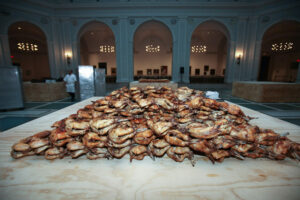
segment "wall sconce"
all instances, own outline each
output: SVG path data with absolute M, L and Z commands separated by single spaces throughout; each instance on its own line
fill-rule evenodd
M 236 59 L 236 62 L 239 66 L 240 64 L 241 58 L 243 54 L 242 52 L 238 51 L 237 51 L 235 55 Z
M 72 52 L 66 51 L 65 54 L 67 60 L 67 64 L 70 65 L 71 62 Z

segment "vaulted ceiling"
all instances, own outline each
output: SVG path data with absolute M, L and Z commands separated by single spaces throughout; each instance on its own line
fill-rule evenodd
M 40 28 L 33 24 L 26 22 L 18 22 L 13 24 L 9 27 L 8 34 L 10 46 L 10 50 L 13 52 L 19 52 L 18 48 L 17 43 L 22 43 L 37 44 L 39 49 L 36 53 L 47 53 L 47 40 L 46 36 L 42 30 Z
M 92 22 L 88 24 L 81 30 L 80 35 L 80 39 L 81 51 L 86 51 L 89 53 L 98 53 L 100 45 L 115 45 L 115 39 L 114 35 L 112 31 L 106 24 L 98 22 Z
M 172 46 L 173 41 L 172 34 L 168 27 L 162 23 L 161 22 L 153 21 L 149 21 L 140 25 L 136 31 L 134 35 L 134 45 L 135 51 L 143 51 L 146 45 L 152 44 L 156 45 L 160 45 L 161 49 L 161 51 L 165 51 L 168 52 Z
M 161 51 L 169 51 L 172 47 L 173 41 L 172 34 L 168 27 L 162 23 L 157 21 L 149 21 L 140 25 L 137 29 L 134 35 L 134 48 L 136 52 L 143 51 L 146 45 L 153 43 L 161 46 Z M 99 45 L 115 45 L 115 39 L 112 30 L 108 26 L 103 23 L 97 22 L 92 22 L 88 24 L 81 30 L 80 35 L 81 51 L 86 51 L 89 53 L 95 53 L 99 52 Z M 198 26 L 195 30 L 192 35 L 191 41 L 191 45 L 200 45 L 198 44 L 206 45 L 208 52 L 217 52 L 221 46 L 222 47 L 227 44 L 228 31 L 220 24 L 216 22 L 212 21 L 210 22 L 206 22 Z
M 191 45 L 206 45 L 207 47 L 207 52 L 217 52 L 221 47 L 223 51 L 224 50 L 224 46 L 226 46 L 227 42 L 229 39 L 229 34 L 225 26 L 217 22 L 213 21 L 209 21 L 201 24 L 195 29 L 192 35 L 191 41 Z
M 295 21 L 284 21 L 279 23 L 278 23 L 269 28 L 265 33 L 263 37 L 262 46 L 262 51 L 265 53 L 270 53 L 272 44 L 277 43 L 293 42 L 293 49 L 290 51 L 300 51 L 300 23 Z

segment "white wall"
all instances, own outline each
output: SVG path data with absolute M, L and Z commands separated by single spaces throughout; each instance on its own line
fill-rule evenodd
M 209 75 L 210 69 L 215 69 L 216 73 L 216 75 L 220 75 L 221 74 L 217 74 L 218 64 L 218 54 L 216 53 L 191 53 L 190 61 L 191 71 L 191 76 L 195 76 L 195 69 L 200 69 L 200 74 L 201 76 L 204 75 L 204 65 L 209 65 L 209 70 L 207 74 L 208 75 Z
M 172 72 L 171 68 L 172 64 L 172 54 L 170 53 L 147 53 L 144 51 L 134 55 L 134 74 L 137 75 L 137 71 L 140 70 L 144 71 L 143 72 L 143 75 L 147 75 L 147 69 L 152 69 L 152 75 L 153 73 L 153 69 L 159 69 L 159 71 L 161 71 L 160 68 L 162 66 L 168 66 L 168 76 L 171 76 Z
M 216 75 L 223 76 L 224 76 L 223 72 L 224 68 L 226 71 L 226 64 L 227 54 L 223 52 L 220 52 L 218 56 L 218 69 L 217 67 Z
M 89 53 L 91 54 L 87 54 L 87 59 L 88 57 L 87 62 L 84 62 L 86 59 L 84 58 L 81 60 L 83 61 L 82 64 L 85 65 L 95 65 L 97 68 L 99 62 L 106 62 L 107 64 L 107 75 L 111 75 L 111 68 L 116 68 L 116 54 L 114 53 L 101 53 L 103 54 L 97 53 Z M 83 57 L 85 56 L 81 56 Z
M 134 38 L 134 75 L 137 75 L 137 71 L 141 70 L 143 71 L 143 75 L 147 75 L 147 69 L 152 69 L 152 76 L 154 69 L 159 69 L 159 75 L 161 75 L 161 66 L 168 66 L 168 70 L 167 75 L 170 76 L 172 75 L 172 35 L 169 29 L 162 23 L 154 21 L 149 21 L 139 26 L 135 33 Z M 155 47 L 160 46 L 160 52 L 151 52 L 153 53 L 146 52 L 146 46 L 151 44 Z
M 300 52 L 294 52 L 292 53 L 287 53 L 279 54 L 281 53 L 271 55 L 270 60 L 269 67 L 268 80 L 273 81 L 295 81 L 296 79 L 297 73 L 297 69 L 291 69 L 290 67 L 292 63 L 292 62 L 296 62 L 297 59 L 299 59 Z
M 50 71 L 49 66 L 48 55 L 47 54 L 43 54 L 29 55 L 25 53 L 24 54 L 20 53 L 13 53 L 14 57 L 12 60 L 13 62 L 21 64 L 22 75 L 22 79 L 25 81 L 29 81 L 33 79 L 37 79 L 39 80 L 48 77 L 50 77 Z

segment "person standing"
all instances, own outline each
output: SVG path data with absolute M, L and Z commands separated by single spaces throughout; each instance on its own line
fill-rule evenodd
M 71 100 L 74 101 L 75 97 L 75 83 L 77 80 L 75 75 L 71 69 L 65 77 L 64 76 L 64 81 L 66 84 L 66 90 L 69 94 L 71 96 Z

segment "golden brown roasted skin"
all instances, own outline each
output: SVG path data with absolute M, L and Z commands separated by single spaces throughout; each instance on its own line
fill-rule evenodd
M 145 156 L 149 155 L 149 153 L 147 147 L 143 145 L 135 145 L 137 146 L 133 146 L 130 150 L 129 152 L 130 156 L 130 162 L 134 159 L 139 160 L 143 160 Z
M 144 89 L 133 87 L 129 89 L 124 87 L 114 91 L 109 95 L 101 99 L 95 101 L 65 118 L 54 123 L 51 131 L 43 131 L 23 139 L 12 146 L 11 155 L 14 159 L 35 155 L 43 156 L 50 160 L 69 156 L 74 159 L 84 155 L 90 160 L 105 158 L 122 158 L 128 153 L 131 159 L 142 160 L 146 155 L 152 158 L 166 156 L 177 162 L 184 162 L 186 157 L 195 165 L 194 154 L 206 156 L 213 162 L 220 162 L 229 157 L 234 157 L 238 159 L 251 158 L 265 158 L 281 160 L 287 157 L 300 160 L 300 144 L 287 139 L 287 134 L 281 135 L 271 130 L 252 126 L 249 122 L 251 118 L 244 114 L 239 106 L 203 97 L 204 92 L 182 87 L 175 90 L 166 87 L 156 88 L 150 85 Z

